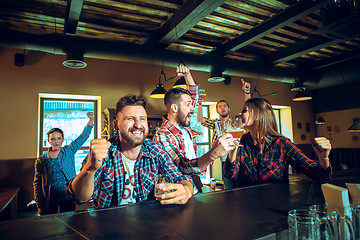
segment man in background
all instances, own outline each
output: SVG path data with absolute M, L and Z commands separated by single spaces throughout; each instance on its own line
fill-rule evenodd
M 215 124 L 218 122 L 222 122 L 228 120 L 230 117 L 230 107 L 227 101 L 225 100 L 219 100 L 216 105 L 216 111 L 219 115 L 219 119 L 211 119 L 204 117 L 203 117 L 201 101 L 198 102 L 197 120 L 201 123 L 201 125 L 210 129 L 213 130 L 212 143 L 213 144 L 218 138 L 219 137 L 215 129 Z M 241 78 L 242 84 L 242 88 L 245 94 L 244 99 L 245 97 L 245 102 L 249 99 L 251 98 L 251 86 L 249 82 L 246 82 L 242 79 Z M 224 181 L 225 187 L 225 189 L 231 189 L 235 186 L 234 185 L 233 181 L 229 179 L 224 176 L 224 172 L 222 170 L 222 176 Z M 227 155 L 227 154 L 223 156 L 222 155 L 221 160 L 221 161 L 223 165 L 226 159 Z

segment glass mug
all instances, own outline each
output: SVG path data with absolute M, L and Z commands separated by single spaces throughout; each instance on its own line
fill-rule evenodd
M 360 203 L 357 203 L 352 205 L 352 223 L 354 230 L 355 238 L 356 240 L 360 240 Z
M 215 122 L 215 126 L 216 132 L 219 137 L 226 133 L 228 133 L 232 134 L 233 138 L 237 138 L 238 139 L 242 137 L 244 135 L 245 131 L 240 118 L 230 118 L 224 121 L 219 121 Z
M 315 214 L 319 217 L 320 225 L 319 234 L 319 239 L 322 240 L 338 239 L 338 227 L 339 217 L 337 211 L 332 210 L 328 209 L 326 204 L 321 204 L 319 205 L 314 205 L 309 207 L 310 211 Z
M 354 222 L 353 217 L 352 208 L 346 208 L 342 210 L 332 208 L 326 204 L 321 204 L 319 205 L 314 205 L 309 207 L 310 210 L 317 213 L 319 217 L 320 221 L 320 239 L 345 239 L 343 240 L 350 239 L 355 239 L 355 235 L 353 223 Z
M 199 89 L 199 99 L 200 101 L 204 101 L 206 98 L 206 93 L 204 89 Z
M 154 193 L 156 200 L 162 201 L 160 200 L 162 200 L 161 196 L 166 193 L 171 192 L 172 191 L 164 191 L 163 188 L 170 183 L 172 183 L 166 176 L 165 174 L 160 174 L 156 177 L 155 190 L 154 188 Z
M 292 240 L 319 239 L 320 233 L 320 221 L 318 215 L 310 210 L 306 209 L 293 209 L 288 212 L 288 239 Z

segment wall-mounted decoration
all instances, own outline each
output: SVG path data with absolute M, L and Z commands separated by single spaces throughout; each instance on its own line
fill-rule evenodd
M 352 137 L 352 141 L 357 142 L 359 139 L 359 137 L 355 135 L 353 136 Z
M 308 122 L 306 122 L 306 132 L 310 132 L 310 123 Z
M 304 140 L 302 141 L 306 140 L 306 135 L 304 134 L 301 135 L 301 140 Z
M 332 131 L 332 126 L 327 126 L 327 131 L 330 132 Z
M 334 126 L 334 132 L 338 132 L 336 133 L 340 132 L 340 126 Z
M 302 128 L 302 126 L 301 122 L 298 122 L 297 124 L 297 128 L 300 129 Z

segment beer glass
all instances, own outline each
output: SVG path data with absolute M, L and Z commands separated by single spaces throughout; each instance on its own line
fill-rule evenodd
M 308 240 L 319 239 L 320 231 L 320 223 L 318 215 L 310 210 L 304 209 L 293 209 L 288 212 L 288 239 L 293 240 Z
M 155 186 L 154 193 L 156 200 L 162 201 L 160 200 L 162 200 L 161 196 L 166 193 L 170 192 L 172 191 L 164 191 L 163 188 L 170 183 L 172 182 L 167 178 L 165 174 L 159 174 L 156 178 L 156 182 Z
M 309 207 L 310 210 L 317 213 L 319 217 L 320 223 L 320 238 L 325 240 L 330 239 L 355 239 L 355 234 L 353 224 L 353 214 L 351 208 L 337 209 L 330 206 L 326 204 L 322 204 L 318 205 L 314 205 Z
M 215 123 L 216 132 L 219 137 L 226 133 L 228 133 L 232 134 L 233 137 L 239 139 L 242 137 L 245 132 L 245 131 L 242 124 L 241 119 L 237 118 L 230 118 L 224 121 L 219 121 Z
M 199 89 L 199 99 L 200 101 L 204 101 L 206 98 L 206 93 L 204 89 Z
M 310 211 L 313 213 L 318 215 L 320 223 L 320 235 L 319 239 L 321 240 L 325 240 L 338 239 L 338 225 L 339 219 L 337 211 L 335 211 L 328 209 L 326 204 L 322 204 L 318 205 L 313 205 L 309 207 Z
M 355 206 L 355 203 L 352 207 L 352 223 L 354 230 L 355 238 L 356 240 L 360 240 L 360 205 L 356 204 Z

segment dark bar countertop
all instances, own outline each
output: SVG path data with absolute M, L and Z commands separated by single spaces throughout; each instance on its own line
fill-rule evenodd
M 272 183 L 224 191 L 220 191 L 200 194 L 193 196 L 186 205 L 172 205 L 162 206 L 158 201 L 149 201 L 142 203 L 96 210 L 91 209 L 86 211 L 57 214 L 0 222 L 1 239 L 146 239 L 254 239 L 258 238 L 265 239 L 276 239 L 286 237 L 287 221 L 287 214 L 289 210 L 296 208 L 305 208 L 313 204 L 323 203 L 324 199 L 321 190 L 321 184 L 313 182 L 305 177 L 292 176 L 289 183 Z M 346 182 L 360 183 L 360 169 L 353 169 L 334 173 L 334 179 L 329 182 L 344 187 Z

